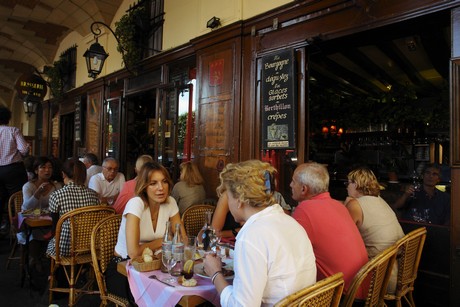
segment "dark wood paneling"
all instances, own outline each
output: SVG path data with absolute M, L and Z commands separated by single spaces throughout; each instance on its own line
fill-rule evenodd
M 218 176 L 220 167 L 230 162 L 238 162 L 239 134 L 239 117 L 240 113 L 239 84 L 236 80 L 240 74 L 240 62 L 241 40 L 237 38 L 200 50 L 197 54 L 198 69 L 197 80 L 198 102 L 197 100 L 196 129 L 195 156 L 203 176 L 206 180 L 205 186 L 208 198 L 216 198 L 216 189 L 219 183 Z

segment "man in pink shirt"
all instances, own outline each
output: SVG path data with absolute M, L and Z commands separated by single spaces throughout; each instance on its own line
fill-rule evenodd
M 123 212 L 127 203 L 131 198 L 135 196 L 136 177 L 133 179 L 125 182 L 113 206 L 117 214 L 123 214 Z M 137 175 L 141 168 L 145 163 L 149 162 L 153 162 L 153 158 L 149 155 L 142 155 L 136 160 L 135 171 Z
M 363 241 L 358 229 L 352 219 L 345 206 L 340 202 L 331 198 L 328 191 L 329 185 L 329 175 L 325 166 L 317 163 L 306 163 L 298 166 L 295 171 L 290 185 L 293 199 L 299 202 L 292 216 L 304 227 L 312 244 L 317 266 L 317 280 L 321 280 L 338 272 L 343 272 L 345 283 L 345 292 L 347 291 L 353 278 L 360 268 L 368 262 L 368 255 Z M 363 298 L 363 293 L 358 292 L 357 298 Z
M 0 106 L 0 178 L 1 208 L 0 215 L 2 214 L 9 197 L 14 193 L 21 190 L 23 185 L 28 181 L 27 173 L 23 161 L 23 156 L 26 156 L 29 152 L 30 148 L 19 129 L 15 127 L 11 127 L 7 126 L 11 118 L 11 112 L 7 107 Z

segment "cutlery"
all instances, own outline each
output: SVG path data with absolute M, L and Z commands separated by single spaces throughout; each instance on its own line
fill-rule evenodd
M 174 287 L 176 286 L 174 285 L 173 285 L 164 281 L 160 279 L 155 275 L 151 275 L 147 278 L 154 279 L 155 279 L 160 282 L 169 286 Z

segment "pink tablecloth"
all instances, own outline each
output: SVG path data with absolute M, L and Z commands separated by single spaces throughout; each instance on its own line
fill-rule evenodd
M 21 227 L 26 218 L 31 218 L 31 217 L 30 215 L 24 216 L 21 212 L 19 213 L 18 214 L 18 229 L 21 229 Z M 42 220 L 52 220 L 51 216 L 49 215 L 41 215 L 37 217 L 33 216 L 32 218 Z
M 178 284 L 173 287 L 168 286 L 156 280 L 147 278 L 154 273 L 160 279 L 167 278 L 168 274 L 163 273 L 159 270 L 148 272 L 138 272 L 128 263 L 126 269 L 130 287 L 132 293 L 136 303 L 140 306 L 174 306 L 180 301 L 183 296 L 189 296 L 196 295 L 202 297 L 216 306 L 220 306 L 220 298 L 216 289 L 209 279 L 200 277 L 196 275 L 194 277 L 199 284 L 195 287 L 184 287 Z

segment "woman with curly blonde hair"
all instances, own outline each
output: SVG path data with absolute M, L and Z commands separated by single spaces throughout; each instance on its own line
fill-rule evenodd
M 211 279 L 220 295 L 220 302 L 222 306 L 250 306 L 273 305 L 278 301 L 288 295 L 315 283 L 316 279 L 316 266 L 312 246 L 304 229 L 277 204 L 274 196 L 274 177 L 275 169 L 267 163 L 256 160 L 252 160 L 234 164 L 228 164 L 220 174 L 221 183 L 217 190 L 219 194 L 227 194 L 229 208 L 236 221 L 244 224 L 237 234 L 234 255 L 234 268 L 235 274 L 233 285 L 229 285 L 222 274 L 221 261 L 216 255 L 207 255 L 205 259 L 205 271 Z
M 380 186 L 374 173 L 369 168 L 358 168 L 351 171 L 348 175 L 347 190 L 348 196 L 345 202 L 346 207 L 359 230 L 364 241 L 369 258 L 373 258 L 379 253 L 392 245 L 398 240 L 404 236 L 404 233 L 393 210 L 380 196 Z M 396 284 L 397 270 L 396 265 L 393 270 L 388 289 L 389 291 L 394 292 Z

